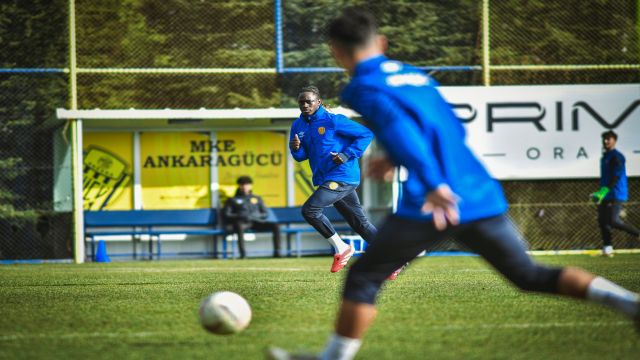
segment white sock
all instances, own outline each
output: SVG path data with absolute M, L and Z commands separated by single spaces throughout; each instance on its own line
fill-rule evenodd
M 346 250 L 348 249 L 349 245 L 344 242 L 337 233 L 336 233 L 326 240 L 333 246 L 334 250 L 335 249 L 336 253 L 341 254 Z
M 322 360 L 351 360 L 354 358 L 360 347 L 362 342 L 360 339 L 355 339 L 341 336 L 334 333 L 330 337 L 325 349 L 320 358 Z
M 601 277 L 596 277 L 589 285 L 587 291 L 587 299 L 601 304 L 617 310 L 623 313 L 629 317 L 633 317 L 637 315 L 639 310 L 640 295 L 627 290 L 616 284 L 608 280 Z

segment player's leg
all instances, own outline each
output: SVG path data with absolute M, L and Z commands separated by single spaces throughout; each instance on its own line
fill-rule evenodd
M 377 296 L 383 283 L 394 270 L 410 261 L 427 248 L 428 243 L 437 243 L 445 237 L 446 233 L 434 231 L 432 224 L 408 220 L 395 217 L 390 217 L 380 229 L 371 245 L 367 250 L 349 270 L 343 293 L 343 300 L 339 310 L 335 333 L 331 336 L 320 359 L 335 359 L 348 360 L 353 358 L 359 349 L 363 335 L 375 318 L 376 313 L 375 302 Z
M 598 213 L 598 222 L 601 233 L 603 244 L 603 255 L 608 256 L 613 256 L 613 249 L 611 240 L 612 236 L 612 232 L 611 221 L 612 218 L 610 202 L 609 201 L 605 201 L 599 204 L 597 209 Z
M 353 248 L 344 242 L 337 233 L 329 220 L 323 213 L 324 208 L 329 207 L 347 195 L 353 189 L 354 185 L 344 184 L 330 181 L 321 185 L 310 197 L 305 203 L 302 208 L 302 214 L 306 221 L 316 229 L 331 244 L 334 249 L 336 254 L 331 269 L 332 272 L 337 272 L 343 268 L 354 253 Z
M 544 266 L 534 263 L 526 252 L 525 243 L 509 219 L 505 216 L 497 216 L 472 223 L 462 227 L 457 239 L 472 250 L 482 256 L 501 273 L 522 290 L 565 295 L 576 298 L 591 300 L 619 311 L 632 318 L 636 317 L 640 311 L 640 297 L 636 294 L 625 289 L 605 279 L 594 275 L 582 269 L 573 267 L 557 268 Z
M 234 232 L 237 236 L 237 241 L 238 247 L 240 254 L 240 258 L 243 259 L 246 257 L 245 245 L 244 234 L 245 230 L 251 225 L 239 220 L 234 220 L 232 223 L 232 227 Z
M 377 230 L 367 217 L 361 205 L 355 187 L 352 192 L 334 204 L 337 209 L 347 221 L 352 229 L 357 233 L 369 244 L 374 240 Z M 395 280 L 404 268 L 406 264 L 404 264 L 389 275 L 388 280 Z
M 340 200 L 334 203 L 334 206 L 345 219 L 352 229 L 357 233 L 369 244 L 375 237 L 377 230 L 367 217 L 360 203 L 355 186 L 353 190 Z
M 620 217 L 620 213 L 622 208 L 622 202 L 618 201 L 611 202 L 610 213 L 611 218 L 610 221 L 611 227 L 620 230 L 624 231 L 636 237 L 640 236 L 640 231 L 636 228 L 630 225 L 623 222 Z

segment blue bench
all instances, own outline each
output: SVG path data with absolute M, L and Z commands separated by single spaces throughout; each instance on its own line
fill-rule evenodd
M 282 225 L 281 230 L 282 233 L 287 235 L 287 249 L 290 255 L 291 251 L 291 236 L 295 237 L 296 246 L 295 247 L 296 256 L 299 257 L 302 255 L 301 236 L 304 233 L 312 233 L 317 231 L 309 225 L 303 217 L 301 211 L 301 207 L 277 207 L 271 209 L 278 223 Z M 325 215 L 334 225 L 340 223 L 344 224 L 345 220 L 339 212 L 333 207 L 329 207 L 324 210 Z M 339 226 L 336 225 L 334 229 L 338 232 L 353 232 L 350 227 L 345 225 Z
M 217 237 L 225 234 L 224 230 L 218 228 L 217 210 L 212 209 L 199 209 L 195 210 L 136 210 L 114 211 L 84 211 L 84 218 L 85 236 L 89 239 L 91 246 L 91 256 L 95 261 L 95 236 L 119 235 L 140 236 L 144 235 L 149 236 L 149 259 L 153 259 L 153 238 L 157 239 L 156 255 L 160 258 L 161 250 L 160 235 L 173 234 L 202 235 L 210 235 L 214 237 L 214 256 L 217 257 Z M 137 254 L 135 241 L 133 241 L 133 255 L 135 259 Z M 173 228 L 183 227 L 186 229 L 170 229 Z
M 218 237 L 225 236 L 230 233 L 219 221 L 218 212 L 214 209 L 198 209 L 196 210 L 132 210 L 110 211 L 84 211 L 84 218 L 85 234 L 91 245 L 91 256 L 95 261 L 95 238 L 99 236 L 119 235 L 136 236 L 141 236 L 145 235 L 150 237 L 148 255 L 149 259 L 154 259 L 153 242 L 156 238 L 156 255 L 159 259 L 161 255 L 161 248 L 160 235 L 176 234 L 197 235 L 209 235 L 213 237 L 214 245 L 213 257 L 218 257 Z M 292 256 L 291 239 L 295 238 L 295 255 L 299 258 L 302 254 L 302 233 L 314 233 L 316 230 L 310 226 L 302 216 L 300 207 L 277 207 L 271 208 L 274 221 L 281 225 L 281 232 L 286 235 L 287 243 L 287 255 Z M 333 206 L 323 212 L 334 224 L 345 223 L 344 219 Z M 227 259 L 228 253 L 227 241 L 222 241 L 222 257 Z M 336 231 L 340 232 L 351 231 L 349 226 L 336 226 Z M 136 241 L 133 241 L 133 257 L 137 257 Z M 231 253 L 235 254 L 235 248 L 232 246 Z

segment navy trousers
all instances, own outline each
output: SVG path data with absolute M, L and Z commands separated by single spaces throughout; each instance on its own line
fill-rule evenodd
M 328 238 L 335 234 L 336 232 L 332 224 L 323 213 L 323 209 L 333 205 L 344 218 L 353 230 L 369 243 L 374 239 L 377 230 L 373 224 L 368 219 L 363 210 L 356 192 L 357 185 L 350 184 L 339 182 L 328 181 L 321 185 L 309 198 L 302 207 L 302 214 L 306 221 L 316 229 L 323 237 Z
M 630 225 L 626 224 L 621 220 L 619 215 L 622 207 L 622 202 L 618 201 L 603 201 L 598 207 L 598 221 L 601 232 L 604 246 L 608 246 L 612 244 L 611 240 L 612 236 L 612 229 L 616 229 L 621 230 L 638 237 L 640 233 L 638 229 Z
M 526 252 L 527 245 L 506 215 L 501 215 L 451 227 L 444 231 L 436 230 L 432 222 L 423 222 L 392 216 L 386 220 L 372 244 L 350 269 L 343 293 L 344 299 L 356 302 L 373 304 L 382 284 L 391 273 L 411 260 L 424 251 L 451 237 L 482 257 L 511 282 L 523 290 L 550 293 L 556 293 L 561 269 L 534 264 Z

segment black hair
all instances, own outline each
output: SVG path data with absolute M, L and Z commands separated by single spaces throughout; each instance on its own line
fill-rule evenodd
M 309 92 L 312 93 L 318 97 L 316 98 L 321 98 L 320 92 L 318 88 L 316 86 L 310 85 L 301 88 L 300 93 L 301 94 L 305 92 Z
M 238 176 L 237 183 L 238 185 L 251 184 L 253 184 L 252 178 L 249 176 L 240 176 L 239 178 Z
M 366 10 L 357 8 L 346 8 L 340 16 L 331 21 L 328 26 L 327 33 L 328 38 L 338 46 L 348 50 L 352 50 L 368 43 L 372 37 L 378 33 L 378 27 L 377 22 L 373 14 Z
M 610 130 L 603 133 L 602 134 L 602 139 L 604 139 L 612 137 L 617 141 L 618 137 L 618 136 L 614 131 Z

